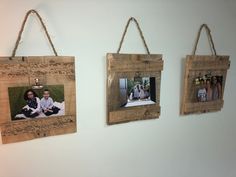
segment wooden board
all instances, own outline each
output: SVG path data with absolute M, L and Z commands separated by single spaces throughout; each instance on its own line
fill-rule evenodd
M 160 114 L 160 92 L 161 76 L 161 72 L 163 68 L 163 64 L 162 55 L 156 54 L 147 55 L 143 54 L 124 54 L 108 53 L 107 56 L 107 124 L 113 124 L 132 121 L 139 120 L 158 118 Z M 120 87 L 119 82 L 121 78 L 131 79 L 136 77 L 141 77 L 155 78 L 155 104 L 144 105 L 128 107 L 121 107 L 121 98 Z
M 202 113 L 220 111 L 223 106 L 224 101 L 223 97 L 226 80 L 227 72 L 230 66 L 229 56 L 207 56 L 197 55 L 187 55 L 186 59 L 185 68 L 184 82 L 183 93 L 181 108 L 180 112 L 182 115 L 196 113 Z M 210 83 L 209 90 L 213 89 L 214 85 L 210 79 L 214 77 L 218 77 L 222 78 L 220 85 L 220 93 L 217 99 L 202 100 L 198 100 L 197 95 L 200 87 L 207 91 L 206 84 L 207 81 Z M 202 83 L 196 84 L 196 79 L 205 77 L 205 81 L 203 78 Z M 209 78 L 206 80 L 206 76 Z M 208 94 L 212 94 L 212 91 Z M 207 95 L 208 93 L 206 93 L 206 97 Z
M 74 57 L 65 57 L 47 56 L 43 57 L 15 57 L 10 60 L 9 57 L 0 57 L 0 109 L 1 113 L 0 120 L 2 140 L 3 143 L 9 143 L 28 140 L 43 137 L 61 134 L 76 132 L 76 106 L 75 83 L 75 72 Z M 64 85 L 65 113 L 63 116 L 52 116 L 44 118 L 35 118 L 12 121 L 9 99 L 8 88 L 11 87 L 20 87 L 31 86 L 35 84 L 36 77 L 40 80 L 42 85 Z

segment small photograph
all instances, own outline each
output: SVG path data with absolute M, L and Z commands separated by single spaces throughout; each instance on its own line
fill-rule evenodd
M 214 101 L 222 98 L 222 92 L 223 76 L 215 75 L 207 74 L 203 76 L 195 78 L 194 82 L 196 89 L 197 93 L 196 94 L 196 98 L 198 102 L 205 102 Z
M 12 121 L 24 119 L 29 119 L 53 116 L 61 116 L 65 115 L 64 91 L 64 86 L 62 85 L 45 85 L 47 86 L 43 86 L 35 88 L 34 86 L 30 87 L 9 87 L 8 90 L 10 106 L 11 117 Z
M 135 77 L 131 79 L 124 78 L 120 78 L 119 80 L 120 98 L 120 106 L 123 107 L 141 106 L 142 105 L 155 104 L 156 100 L 156 94 L 155 77 Z

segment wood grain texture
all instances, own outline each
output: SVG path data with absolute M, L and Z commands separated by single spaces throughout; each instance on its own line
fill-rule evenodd
M 139 120 L 158 118 L 160 114 L 160 92 L 161 76 L 161 72 L 163 69 L 163 64 L 162 55 L 158 54 L 147 55 L 143 54 L 124 54 L 108 53 L 107 56 L 107 124 L 113 124 L 132 121 Z M 156 100 L 156 104 L 152 105 L 145 105 L 126 108 L 121 108 L 120 105 L 119 82 L 119 78 L 125 78 L 130 79 L 136 76 L 143 77 L 155 77 Z
M 57 117 L 37 118 L 30 120 L 23 120 L 12 122 L 6 123 L 1 125 L 1 130 L 2 140 L 3 144 L 18 142 L 22 141 L 31 140 L 36 138 L 40 138 L 50 136 L 72 133 L 76 132 L 76 117 L 74 116 L 61 116 Z
M 185 66 L 184 83 L 180 113 L 181 115 L 197 113 L 202 113 L 220 111 L 222 108 L 224 103 L 223 98 L 225 85 L 226 81 L 227 71 L 230 67 L 230 63 L 229 56 L 213 56 L 191 55 L 187 55 L 186 58 Z M 210 72 L 214 77 L 214 75 L 218 75 L 223 76 L 222 89 L 222 96 L 220 99 L 212 101 L 206 102 L 196 102 L 196 91 L 193 82 L 196 77 L 200 75 L 204 75 Z
M 140 71 L 160 71 L 164 68 L 163 67 L 162 55 L 144 55 L 140 54 L 134 55 L 135 54 L 130 55 L 124 54 L 108 54 L 107 57 L 109 62 L 108 71 L 119 72 L 126 72 L 135 71 L 133 72 Z
M 9 57 L 1 57 L 0 60 L 0 109 L 1 113 L 0 122 L 2 134 L 3 143 L 9 143 L 28 140 L 36 138 L 42 137 L 42 135 L 49 136 L 66 133 L 76 132 L 76 106 L 75 83 L 75 72 L 74 57 L 62 57 L 50 56 L 40 57 L 15 57 L 10 60 L 9 61 Z M 43 119 L 39 118 L 22 120 L 16 121 L 11 121 L 11 120 L 8 91 L 8 87 L 21 87 L 34 85 L 35 81 L 35 78 L 39 78 L 42 85 L 64 85 L 65 111 L 65 116 L 45 118 Z M 40 128 L 38 131 L 39 135 L 33 131 L 28 131 L 32 129 L 37 129 L 37 127 L 46 127 L 53 123 L 52 122 L 63 124 L 61 128 L 56 128 L 52 126 L 50 130 L 44 131 L 44 128 Z M 66 122 L 67 119 L 73 120 L 70 123 Z M 15 131 L 16 129 L 21 131 Z
M 114 124 L 128 122 L 137 120 L 141 120 L 158 118 L 160 115 L 160 106 L 157 104 L 153 104 L 155 105 L 151 105 L 139 106 L 131 108 L 127 108 L 119 109 L 116 111 L 109 112 L 109 124 Z

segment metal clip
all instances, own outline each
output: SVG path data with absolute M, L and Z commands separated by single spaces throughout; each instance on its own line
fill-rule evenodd
M 43 87 L 43 85 L 41 85 L 38 78 L 35 78 L 35 85 L 32 86 L 32 89 L 42 89 Z

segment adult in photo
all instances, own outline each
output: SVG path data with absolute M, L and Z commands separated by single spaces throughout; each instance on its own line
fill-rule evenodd
M 214 76 L 212 78 L 212 93 L 213 91 L 212 96 L 212 100 L 217 100 L 219 97 L 219 93 L 217 85 L 217 78 L 218 77 Z
M 137 84 L 134 88 L 133 100 L 134 99 L 136 100 L 140 98 L 140 86 Z
M 141 84 L 140 89 L 139 98 L 142 99 L 146 98 L 143 86 Z
M 207 97 L 207 101 L 212 101 L 212 92 L 211 83 L 210 79 L 207 79 L 206 81 L 206 85 Z
M 217 79 L 217 83 L 216 84 L 218 92 L 218 98 L 221 99 L 222 97 L 222 76 L 218 76 Z
M 26 116 L 24 117 L 30 118 L 34 118 L 38 116 L 40 114 L 41 110 L 40 104 L 40 100 L 34 90 L 30 89 L 28 89 L 24 94 L 24 98 L 27 104 L 28 105 L 24 106 L 21 112 Z

